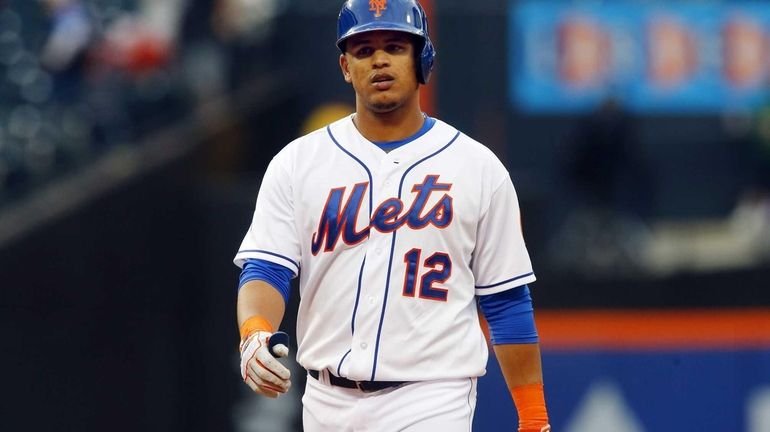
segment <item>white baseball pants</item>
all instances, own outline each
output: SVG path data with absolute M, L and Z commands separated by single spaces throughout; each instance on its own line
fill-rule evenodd
M 308 375 L 303 400 L 303 423 L 305 432 L 470 432 L 476 403 L 476 378 L 453 379 L 415 382 L 371 393 L 365 393 L 359 390 L 333 386 L 326 384 L 322 373 L 321 382 Z

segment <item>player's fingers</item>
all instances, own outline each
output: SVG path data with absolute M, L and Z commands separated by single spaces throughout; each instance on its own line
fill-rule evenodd
M 254 381 L 247 375 L 244 379 L 244 382 L 256 393 L 262 393 L 261 391 Z
M 289 353 L 289 349 L 286 345 L 280 344 L 274 346 L 272 350 L 274 354 L 281 358 L 286 357 L 287 357 Z
M 277 397 L 279 393 L 276 389 L 268 385 L 264 385 L 264 383 L 258 378 L 250 374 L 245 381 L 248 386 L 256 393 L 262 395 L 273 398 Z
M 267 348 L 257 350 L 255 357 L 257 361 L 259 361 L 264 368 L 275 375 L 281 380 L 286 380 L 290 379 L 290 371 L 268 352 Z M 282 346 L 281 344 L 276 347 Z
M 253 375 L 254 380 L 261 386 L 266 386 L 272 389 L 283 393 L 288 391 L 291 386 L 291 382 L 288 380 L 279 380 L 273 375 L 269 372 L 264 370 L 260 373 L 255 370 L 250 371 L 250 375 Z
M 256 380 L 257 378 L 263 382 L 280 389 L 284 391 L 288 390 L 290 383 L 290 379 L 282 379 L 272 372 L 261 362 L 257 359 L 254 359 L 249 363 L 250 373 Z
M 254 358 L 256 350 L 261 346 L 257 335 L 253 335 L 249 337 L 249 338 L 242 342 L 240 347 L 241 353 L 241 361 L 240 363 L 241 375 L 245 382 L 247 376 L 249 367 L 248 365 L 250 361 Z
M 254 392 L 261 395 L 271 398 L 276 398 L 279 396 L 279 392 L 272 388 L 259 384 L 260 379 L 254 379 L 250 374 L 245 381 Z
M 288 388 L 284 389 L 280 388 L 277 388 L 270 384 L 265 383 L 261 383 L 260 386 L 261 389 L 266 392 L 274 393 L 278 396 L 279 395 L 287 392 Z
M 254 381 L 265 393 L 276 394 L 276 396 L 287 392 L 290 387 L 290 383 L 286 382 L 284 386 L 278 386 L 273 383 L 264 380 L 260 377 L 256 375 L 252 377 Z

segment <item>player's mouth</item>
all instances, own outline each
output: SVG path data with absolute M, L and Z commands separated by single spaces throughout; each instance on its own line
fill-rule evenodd
M 373 86 L 378 90 L 383 91 L 390 89 L 395 82 L 395 78 L 392 75 L 384 73 L 377 73 L 372 77 L 370 81 Z

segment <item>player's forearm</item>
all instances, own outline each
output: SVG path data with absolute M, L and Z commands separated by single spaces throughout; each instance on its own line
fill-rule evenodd
M 508 387 L 512 389 L 523 385 L 543 383 L 541 360 L 539 344 L 534 343 L 532 344 L 506 344 L 494 345 L 494 350 Z
M 266 282 L 259 280 L 253 280 L 244 284 L 240 289 L 237 302 L 237 315 L 239 327 L 243 326 L 244 322 L 248 319 L 254 316 L 259 316 L 265 319 L 272 325 L 273 329 L 278 329 L 282 320 L 285 310 L 285 303 L 283 298 L 279 291 Z
M 532 344 L 502 344 L 493 346 L 505 379 L 510 391 L 518 412 L 519 422 L 519 432 L 549 432 L 548 416 L 545 404 L 540 353 L 539 346 L 536 342 Z

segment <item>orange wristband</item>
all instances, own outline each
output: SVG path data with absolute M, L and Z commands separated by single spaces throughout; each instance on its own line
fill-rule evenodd
M 257 315 L 256 315 L 249 318 L 241 325 L 240 329 L 240 333 L 241 341 L 245 340 L 252 334 L 259 331 L 266 331 L 272 333 L 275 331 L 269 321 L 262 317 Z
M 543 383 L 537 383 L 512 388 L 511 393 L 518 412 L 519 420 L 519 432 L 540 432 L 549 424 L 545 403 L 543 387 Z

